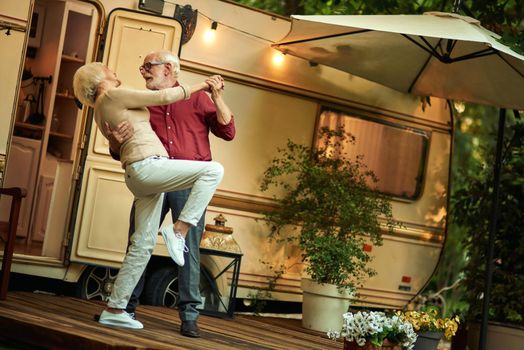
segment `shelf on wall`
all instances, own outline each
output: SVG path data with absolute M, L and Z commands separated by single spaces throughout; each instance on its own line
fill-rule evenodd
M 33 130 L 42 131 L 44 130 L 44 126 L 42 125 L 36 125 L 28 123 L 22 122 L 16 122 L 15 125 L 15 127 L 17 127 L 29 130 Z
M 63 54 L 62 55 L 62 61 L 64 62 L 68 62 L 81 63 L 81 64 L 85 63 L 85 60 L 72 56 L 67 55 Z
M 49 136 L 52 137 L 64 139 L 68 140 L 72 140 L 74 136 L 66 134 L 52 131 L 50 131 Z
M 56 94 L 56 98 L 66 99 L 70 100 L 74 100 L 76 98 L 74 97 L 76 96 L 65 93 L 59 93 L 57 92 Z

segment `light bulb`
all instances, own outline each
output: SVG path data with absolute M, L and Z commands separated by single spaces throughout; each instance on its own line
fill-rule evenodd
M 214 43 L 216 35 L 216 30 L 218 26 L 218 22 L 214 21 L 213 21 L 210 28 L 206 30 L 206 31 L 204 34 L 204 41 L 208 44 Z
M 211 29 L 207 29 L 204 34 L 204 42 L 208 44 L 213 43 L 215 40 L 216 35 L 216 31 Z
M 282 52 L 278 51 L 274 52 L 272 60 L 274 65 L 281 66 L 284 61 L 284 56 L 285 56 Z

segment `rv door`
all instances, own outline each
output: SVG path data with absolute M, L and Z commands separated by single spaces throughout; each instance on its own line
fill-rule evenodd
M 84 114 L 87 118 L 85 155 L 80 168 L 80 179 L 81 185 L 75 197 L 77 210 L 75 219 L 71 221 L 73 236 L 70 246 L 70 261 L 107 266 L 119 266 L 125 254 L 128 239 L 129 217 L 133 196 L 126 187 L 120 162 L 113 160 L 109 153 L 109 144 L 92 121 L 92 110 L 85 109 Z M 145 84 L 137 68 L 142 64 L 144 56 L 154 50 L 163 49 L 179 53 L 181 44 L 182 28 L 180 23 L 174 19 L 121 9 L 116 9 L 109 15 L 102 61 L 115 72 L 125 85 L 145 90 Z

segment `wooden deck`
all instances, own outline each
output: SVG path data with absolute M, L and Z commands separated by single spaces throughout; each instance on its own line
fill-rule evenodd
M 325 338 L 325 334 L 303 329 L 298 320 L 280 319 L 240 315 L 236 315 L 234 319 L 223 319 L 200 315 L 199 322 L 203 337 L 198 339 L 184 337 L 179 334 L 180 321 L 176 310 L 160 307 L 142 306 L 137 309 L 138 318 L 144 325 L 144 330 L 130 330 L 101 326 L 94 319 L 94 315 L 100 313 L 104 306 L 102 302 L 82 300 L 70 297 L 45 295 L 26 292 L 9 292 L 5 301 L 0 301 L 0 343 L 5 342 L 21 348 L 34 350 L 41 349 L 91 349 L 95 350 L 112 349 L 124 350 L 139 349 L 160 349 L 231 350 L 235 349 L 266 350 L 280 349 L 284 350 L 297 349 L 303 350 L 310 349 L 342 349 L 342 344 Z

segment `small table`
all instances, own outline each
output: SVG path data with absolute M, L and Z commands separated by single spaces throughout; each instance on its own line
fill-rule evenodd
M 224 312 L 216 310 L 209 310 L 203 309 L 199 311 L 203 314 L 207 315 L 233 318 L 234 310 L 235 310 L 236 296 L 238 286 L 239 278 L 242 253 L 238 253 L 204 248 L 200 248 L 200 253 L 206 255 L 224 257 L 232 259 L 230 263 L 215 276 L 210 276 L 214 282 L 215 281 L 226 272 L 232 268 L 233 269 L 230 289 L 229 302 L 227 306 L 223 302 L 220 294 L 217 288 L 215 293 L 220 303 L 226 311 Z

